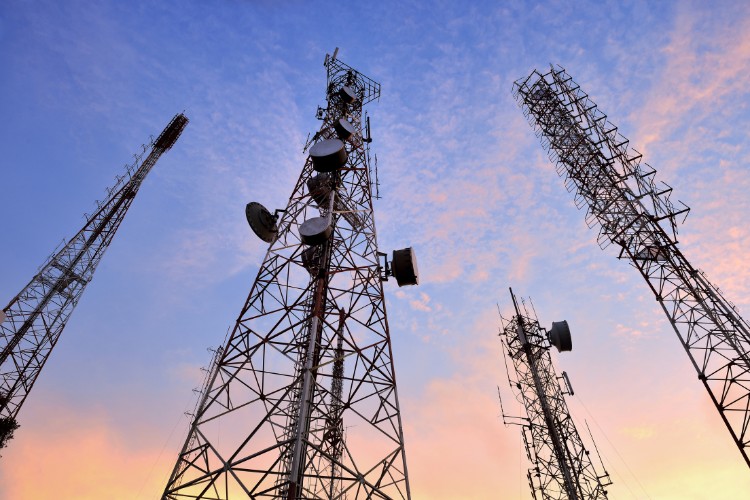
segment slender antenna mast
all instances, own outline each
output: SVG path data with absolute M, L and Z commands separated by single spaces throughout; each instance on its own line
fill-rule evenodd
M 143 148 L 143 154 L 136 157 L 134 164 L 128 167 L 124 176 L 118 176 L 116 184 L 107 190 L 108 196 L 103 202 L 97 202 L 97 210 L 89 217 L 81 230 L 43 264 L 39 271 L 2 311 L 0 318 L 0 447 L 4 447 L 18 425 L 16 417 L 59 338 L 71 313 L 77 304 L 86 286 L 91 280 L 95 270 L 145 178 L 160 157 L 173 146 L 189 121 L 184 114 L 177 114 L 156 139 Z
M 572 350 L 570 331 L 566 321 L 553 322 L 549 331 L 540 326 L 535 313 L 530 313 L 526 307 L 520 309 L 514 293 L 509 289 L 516 315 L 508 320 L 501 317 L 502 327 L 500 335 L 506 360 L 510 360 L 514 368 L 516 382 L 509 381 L 511 388 L 525 408 L 527 417 L 512 417 L 520 422 L 528 458 L 533 463 L 527 474 L 533 498 L 586 500 L 607 498 L 606 486 L 611 484 L 608 474 L 599 475 L 591 461 L 568 410 L 564 395 L 573 392 L 567 382 L 567 392 L 560 385 L 560 379 L 567 381 L 567 375 L 557 378 L 549 351 L 553 345 L 561 352 Z
M 672 187 L 654 182 L 655 170 L 641 161 L 641 155 L 628 146 L 628 141 L 561 67 L 553 67 L 545 74 L 535 71 L 526 78 L 515 82 L 512 91 L 565 182 L 566 189 L 574 193 L 578 208 L 586 207 L 586 221 L 589 226 L 600 225 L 597 242 L 603 248 L 613 244 L 620 248 L 619 258 L 625 258 L 642 276 L 662 308 L 744 460 L 750 467 L 750 327 L 734 307 L 708 279 L 703 272 L 693 267 L 677 246 L 677 225 L 685 219 L 689 210 L 684 204 L 675 208 L 670 199 Z
M 601 466 L 604 471 L 604 476 L 600 476 L 600 478 L 609 478 L 609 475 L 607 471 L 598 448 L 594 440 L 593 435 L 588 424 L 588 421 L 584 420 L 590 439 L 593 444 L 599 460 Z M 571 389 L 570 395 L 574 395 L 573 394 Z M 565 374 L 565 372 L 562 373 Z
M 369 143 L 364 140 L 363 106 L 379 96 L 380 85 L 339 60 L 336 52 L 324 60 L 328 75 L 326 91 L 327 108 L 318 114 L 323 124 L 305 146 L 308 157 L 285 209 L 272 212 L 254 201 L 246 206 L 246 217 L 255 234 L 270 245 L 241 313 L 226 343 L 216 371 L 197 410 L 185 442 L 163 494 L 164 499 L 206 498 L 225 499 L 241 497 L 284 499 L 409 499 L 410 494 L 401 420 L 382 281 L 394 276 L 399 286 L 418 284 L 416 261 L 411 248 L 394 251 L 391 260 L 378 251 L 374 220 L 371 171 L 368 167 Z

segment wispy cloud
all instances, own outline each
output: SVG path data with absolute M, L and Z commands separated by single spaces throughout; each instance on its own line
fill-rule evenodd
M 339 44 L 341 58 L 383 83 L 383 97 L 370 108 L 383 199 L 375 203 L 381 251 L 414 245 L 421 269 L 420 287 L 397 289 L 392 280 L 385 284 L 407 443 L 407 457 L 415 498 L 476 498 L 528 496 L 518 430 L 501 426 L 495 386 L 504 384 L 495 302 L 508 309 L 507 287 L 533 299 L 543 323 L 566 317 L 574 330 L 574 351 L 557 360 L 611 441 L 596 439 L 605 456 L 623 455 L 653 498 L 689 498 L 707 493 L 716 498 L 738 498 L 750 488 L 738 457 L 660 310 L 639 276 L 610 249 L 602 253 L 509 93 L 512 81 L 550 62 L 563 64 L 675 189 L 675 196 L 694 207 L 679 241 L 689 259 L 709 273 L 746 312 L 750 310 L 750 276 L 746 264 L 750 148 L 746 139 L 750 17 L 744 5 L 515 3 L 435 4 L 404 2 L 330 8 L 265 3 L 165 6 L 46 3 L 0 9 L 2 79 L 6 162 L 23 166 L 29 155 L 47 152 L 35 177 L 23 177 L 30 169 L 8 169 L 8 193 L 0 199 L 9 243 L 0 249 L 9 276 L 39 244 L 28 228 L 47 233 L 59 223 L 46 200 L 62 211 L 77 200 L 94 198 L 134 147 L 182 108 L 192 120 L 185 134 L 147 179 L 95 280 L 100 292 L 84 298 L 74 318 L 85 315 L 85 325 L 60 343 L 59 363 L 47 366 L 49 386 L 59 389 L 94 358 L 114 380 L 129 380 L 128 390 L 90 383 L 102 406 L 146 413 L 163 427 L 149 427 L 145 417 L 86 404 L 80 412 L 56 400 L 32 413 L 59 416 L 57 421 L 34 423 L 25 419 L 0 488 L 11 499 L 56 496 L 45 484 L 29 484 L 39 465 L 54 472 L 62 496 L 132 498 L 143 484 L 144 496 L 157 496 L 175 457 L 179 437 L 159 456 L 158 446 L 132 444 L 135 434 L 160 442 L 175 423 L 144 406 L 182 384 L 186 400 L 200 383 L 199 360 L 210 358 L 204 347 L 219 342 L 242 302 L 265 250 L 244 222 L 243 205 L 254 199 L 271 208 L 283 207 L 303 165 L 302 143 L 318 125 L 313 113 L 324 97 L 323 54 Z M 24 184 L 40 186 L 40 175 L 59 189 L 18 198 Z M 34 140 L 10 134 L 24 123 Z M 616 481 L 611 493 L 628 499 L 626 488 Z M 114 319 L 108 299 L 127 311 Z M 129 477 L 113 477 L 108 471 L 129 470 Z M 586 416 L 573 397 L 571 412 Z M 168 405 L 180 416 L 181 402 Z

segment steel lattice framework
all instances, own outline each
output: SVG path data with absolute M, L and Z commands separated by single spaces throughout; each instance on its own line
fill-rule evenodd
M 560 384 L 561 377 L 557 377 L 549 351 L 551 346 L 545 327 L 541 327 L 535 314 L 523 304 L 520 308 L 511 290 L 515 314 L 509 320 L 501 316 L 502 328 L 500 333 L 508 374 L 508 381 L 518 401 L 524 405 L 527 417 L 509 417 L 503 412 L 504 423 L 521 426 L 523 439 L 529 461 L 534 465 L 526 473 L 534 499 L 550 500 L 574 499 L 578 500 L 601 499 L 607 498 L 606 486 L 612 484 L 607 473 L 598 474 L 570 415 L 564 396 L 573 392 L 568 385 L 564 391 Z M 511 380 L 507 359 L 512 363 L 515 380 Z
M 745 461 L 750 466 L 747 448 L 750 440 L 750 327 L 734 307 L 707 278 L 704 273 L 691 265 L 677 246 L 677 217 L 687 215 L 687 206 L 675 207 L 670 201 L 671 187 L 654 182 L 654 169 L 641 161 L 641 155 L 631 148 L 615 127 L 563 69 L 553 67 L 545 74 L 534 71 L 530 76 L 514 83 L 513 92 L 562 177 L 568 190 L 574 192 L 577 207 L 586 207 L 586 220 L 590 227 L 599 224 L 598 242 L 603 248 L 613 243 L 621 248 L 620 255 L 640 272 L 663 309 Z
M 32 279 L 10 302 L 3 310 L 4 320 L 0 325 L 0 423 L 0 444 L 4 441 L 3 429 L 11 433 L 16 426 L 16 417 L 88 283 L 145 178 L 162 154 L 171 148 L 189 121 L 183 114 L 177 114 L 155 141 L 151 141 L 127 168 L 125 175 L 117 177 L 116 184 L 107 190 L 107 198 L 102 202 L 97 202 L 96 211 L 87 220 L 83 228 L 58 251 L 51 255 Z
M 306 151 L 317 142 L 337 137 L 333 126 L 344 116 L 357 130 L 346 142 L 347 163 L 328 177 L 336 198 L 331 212 L 311 186 L 318 175 L 309 156 L 278 224 L 276 239 L 271 243 L 242 311 L 228 338 L 194 416 L 188 434 L 162 498 L 241 498 L 410 498 L 402 428 L 382 283 L 383 273 L 376 239 L 369 154 L 369 137 L 363 137 L 363 105 L 380 96 L 380 85 L 335 58 L 327 56 L 327 107 L 318 111 L 323 126 L 305 146 Z M 311 247 L 302 243 L 300 228 L 306 220 L 331 214 L 333 233 L 325 243 Z M 342 87 L 353 89 L 357 98 L 351 105 L 342 99 Z

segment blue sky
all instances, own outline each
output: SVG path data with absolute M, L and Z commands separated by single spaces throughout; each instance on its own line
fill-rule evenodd
M 574 333 L 574 351 L 558 357 L 558 366 L 568 372 L 578 396 L 569 402 L 576 419 L 588 419 L 614 481 L 612 498 L 736 498 L 750 487 L 746 468 L 645 283 L 611 249 L 601 252 L 511 95 L 511 82 L 551 63 L 563 65 L 684 202 L 693 208 L 680 233 L 681 248 L 746 314 L 750 314 L 750 272 L 747 268 L 749 163 L 750 9 L 741 2 L 575 2 L 382 2 L 359 5 L 295 2 L 10 2 L 0 5 L 0 83 L 3 243 L 0 247 L 0 296 L 10 301 L 59 242 L 79 229 L 87 212 L 149 135 L 157 135 L 175 113 L 184 111 L 192 121 L 174 148 L 162 158 L 144 184 L 19 417 L 22 427 L 3 458 L 0 495 L 9 498 L 97 498 L 150 498 L 160 494 L 187 429 L 183 411 L 193 406 L 210 346 L 218 346 L 240 310 L 266 250 L 244 222 L 244 204 L 254 199 L 272 208 L 284 206 L 303 164 L 302 144 L 319 126 L 314 114 L 325 93 L 324 55 L 340 46 L 339 58 L 383 84 L 381 100 L 369 106 L 383 198 L 375 204 L 381 250 L 415 246 L 423 283 L 403 290 L 388 282 L 387 299 L 414 498 L 529 498 L 517 429 L 502 427 L 495 386 L 504 390 L 496 304 L 509 311 L 508 286 L 533 300 L 543 324 L 566 318 Z

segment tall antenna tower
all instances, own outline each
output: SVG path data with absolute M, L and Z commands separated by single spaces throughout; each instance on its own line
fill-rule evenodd
M 59 250 L 51 255 L 32 279 L 10 302 L 0 313 L 0 442 L 1 449 L 18 426 L 16 416 L 40 373 L 86 286 L 91 280 L 95 270 L 145 178 L 162 154 L 172 147 L 188 123 L 184 114 L 177 114 L 158 137 L 150 143 L 127 169 L 125 175 L 117 177 L 115 185 L 107 190 L 107 196 L 103 202 L 98 202 L 94 214 L 87 217 L 83 228 Z
M 511 288 L 510 292 L 516 314 L 510 319 L 501 317 L 502 329 L 500 334 L 505 358 L 509 384 L 514 391 L 516 397 L 525 407 L 527 417 L 507 416 L 503 410 L 503 423 L 520 425 L 528 459 L 534 466 L 528 470 L 527 476 L 534 499 L 555 499 L 586 500 L 607 498 L 606 486 L 612 484 L 608 474 L 598 474 L 582 441 L 568 410 L 564 396 L 574 394 L 566 372 L 557 377 L 549 351 L 553 345 L 561 352 L 572 350 L 571 336 L 567 321 L 553 322 L 549 331 L 541 327 L 535 313 L 528 311 L 525 305 L 519 306 Z M 511 380 L 508 359 L 514 367 L 515 380 Z
M 655 170 L 641 161 L 641 154 L 628 147 L 628 142 L 564 70 L 552 67 L 545 75 L 535 71 L 530 76 L 514 83 L 513 92 L 562 177 L 568 190 L 575 193 L 576 206 L 586 208 L 586 220 L 589 226 L 600 225 L 598 241 L 602 249 L 612 243 L 620 247 L 619 258 L 624 258 L 641 273 L 668 318 L 714 404 L 749 467 L 748 445 L 750 441 L 750 327 L 736 309 L 708 279 L 703 272 L 692 266 L 677 246 L 677 217 L 685 218 L 689 209 L 685 206 L 675 207 L 670 201 L 671 186 L 654 183 Z
M 190 430 L 162 497 L 172 499 L 197 498 L 225 499 L 242 497 L 287 499 L 348 498 L 410 498 L 404 443 L 382 281 L 393 275 L 400 286 L 417 284 L 417 267 L 411 248 L 394 251 L 391 262 L 378 250 L 372 202 L 373 177 L 369 157 L 369 122 L 363 115 L 363 106 L 380 96 L 380 85 L 337 59 L 336 52 L 323 63 L 327 70 L 327 107 L 317 109 L 322 126 L 304 148 L 309 155 L 285 209 L 271 213 L 255 201 L 246 205 L 246 216 L 253 231 L 270 245 L 248 297 L 194 415 Z

